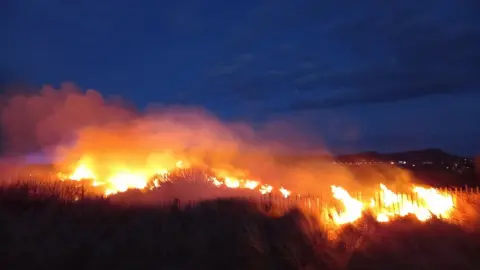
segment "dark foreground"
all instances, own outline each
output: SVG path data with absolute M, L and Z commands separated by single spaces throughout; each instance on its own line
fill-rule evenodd
M 10 190 L 3 190 L 0 194 L 0 269 L 140 269 L 270 269 L 274 270 L 293 269 L 480 269 L 480 234 L 465 231 L 456 226 L 437 221 L 421 224 L 409 219 L 381 225 L 367 219 L 355 226 L 347 226 L 332 240 L 327 239 L 327 235 L 315 219 L 296 210 L 277 216 L 274 209 L 267 212 L 254 203 L 240 200 L 227 200 L 207 201 L 185 209 L 123 206 L 116 206 L 104 201 L 60 202 L 57 198 L 20 196 Z

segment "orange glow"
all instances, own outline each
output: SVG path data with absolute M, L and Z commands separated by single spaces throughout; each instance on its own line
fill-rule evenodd
M 70 176 L 64 178 L 75 181 L 86 180 L 92 180 L 92 186 L 98 187 L 101 186 L 104 188 L 104 195 L 109 196 L 120 192 L 124 192 L 130 189 L 145 189 L 150 181 L 152 182 L 151 189 L 160 187 L 165 180 L 155 177 L 155 174 L 161 178 L 167 176 L 171 171 L 165 169 L 153 170 L 157 172 L 150 177 L 148 173 L 129 171 L 120 169 L 116 170 L 110 170 L 113 172 L 107 176 L 105 180 L 98 180 L 93 170 L 88 167 L 86 162 L 81 162 L 76 168 Z M 259 181 L 249 179 L 245 180 L 232 177 L 222 177 L 224 178 L 209 177 L 207 181 L 218 187 L 223 186 L 233 189 L 241 188 L 243 189 L 258 190 L 260 194 L 266 194 L 271 193 L 274 189 L 272 186 L 264 184 L 261 185 Z M 289 197 L 290 191 L 282 187 L 278 191 L 285 197 Z M 184 161 L 178 161 L 174 164 L 177 169 L 182 168 L 186 168 Z
M 368 211 L 374 215 L 378 222 L 387 222 L 399 217 L 404 217 L 408 215 L 413 215 L 420 221 L 425 221 L 435 217 L 448 220 L 454 208 L 453 195 L 442 193 L 433 188 L 427 188 L 413 185 L 409 193 L 395 193 L 382 183 L 373 198 L 362 200 L 352 197 L 347 190 L 339 186 L 331 186 L 332 197 L 341 203 L 342 211 L 329 206 L 332 220 L 335 224 L 340 225 L 357 221 Z M 160 187 L 170 172 L 166 169 L 156 170 L 158 177 L 151 176 L 143 171 L 116 170 L 104 180 L 97 179 L 94 171 L 87 166 L 86 162 L 78 165 L 68 179 L 76 181 L 84 179 L 92 180 L 92 186 L 104 187 L 104 195 L 108 196 L 131 189 L 146 189 L 149 181 L 153 182 L 149 189 Z M 259 181 L 250 179 L 241 179 L 233 177 L 226 177 L 220 178 L 210 177 L 206 180 L 218 188 L 222 186 L 233 189 L 245 189 L 256 190 L 261 194 L 268 194 L 276 191 L 285 198 L 291 196 L 291 191 L 281 186 L 276 189 L 268 184 L 263 184 Z M 174 163 L 176 168 L 187 168 L 184 162 L 180 161 Z
M 339 187 L 332 186 L 332 190 L 334 197 L 342 203 L 344 207 L 344 211 L 339 213 L 334 210 L 333 219 L 336 224 L 352 223 L 362 217 L 364 211 L 370 211 L 376 218 L 378 222 L 386 222 L 399 217 L 404 217 L 408 215 L 413 215 L 420 221 L 425 221 L 435 217 L 442 219 L 449 219 L 454 208 L 454 203 L 453 196 L 445 193 L 441 193 L 437 190 L 433 188 L 426 188 L 414 185 L 411 190 L 411 194 L 403 193 L 395 193 L 389 189 L 384 184 L 380 184 L 380 191 L 376 192 L 377 202 L 372 198 L 363 202 L 351 197 L 347 191 Z
M 239 122 L 223 122 L 208 112 L 197 108 L 159 106 L 139 111 L 116 99 L 110 100 L 93 90 L 81 91 L 75 86 L 66 84 L 57 89 L 47 85 L 37 94 L 19 95 L 8 99 L 2 111 L 1 125 L 12 150 L 22 150 L 33 142 L 54 156 L 55 166 L 68 173 L 58 175 L 61 180 L 83 181 L 95 187 L 95 191 L 110 196 L 132 189 L 151 190 L 162 187 L 166 182 L 175 181 L 177 175 L 188 179 L 188 169 L 196 168 L 209 173 L 204 175 L 210 185 L 224 189 L 244 189 L 261 194 L 277 194 L 285 198 L 296 195 L 327 193 L 339 202 L 338 209 L 329 205 L 321 208 L 330 212 L 334 223 L 341 224 L 356 222 L 368 211 L 380 222 L 387 222 L 399 217 L 411 215 L 422 221 L 433 218 L 450 219 L 455 205 L 452 195 L 427 187 L 402 185 L 407 189 L 400 192 L 388 188 L 391 179 L 412 180 L 404 176 L 409 173 L 391 165 L 385 170 L 373 170 L 367 174 L 367 182 L 362 182 L 362 187 L 355 181 L 354 172 L 345 166 L 336 163 L 329 157 L 316 157 L 317 152 L 320 156 L 329 153 L 317 146 L 318 138 L 313 141 L 307 152 L 316 154 L 306 159 L 287 154 L 278 158 L 278 153 L 288 153 L 297 149 L 296 143 L 301 142 L 299 146 L 308 145 L 307 137 L 302 136 L 299 126 L 291 125 L 279 118 L 258 128 Z M 357 197 L 351 190 L 375 186 L 375 192 Z M 363 174 L 368 168 L 359 168 Z M 282 185 L 288 182 L 288 190 Z
M 279 191 L 280 191 L 280 192 L 283 196 L 285 198 L 289 197 L 291 193 L 290 191 L 282 187 L 281 187 Z
M 332 186 L 331 189 L 332 189 L 333 197 L 338 200 L 341 201 L 344 207 L 344 211 L 340 213 L 333 210 L 333 221 L 337 224 L 341 224 L 350 223 L 355 221 L 359 219 L 362 215 L 364 207 L 363 203 L 357 200 L 352 198 L 348 192 L 344 189 L 336 186 Z
M 96 179 L 96 177 L 92 170 L 88 168 L 85 164 L 80 164 L 75 170 L 72 175 L 70 175 L 69 179 L 72 180 L 79 181 L 83 179 Z

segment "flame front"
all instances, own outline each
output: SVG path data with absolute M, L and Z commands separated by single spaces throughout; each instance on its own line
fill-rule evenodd
M 334 211 L 333 214 L 333 221 L 337 224 L 341 224 L 350 223 L 355 221 L 361 218 L 364 207 L 362 202 L 351 197 L 349 193 L 345 189 L 335 186 L 331 187 L 333 193 L 333 197 L 338 200 L 342 202 L 345 210 L 341 213 Z
M 408 215 L 412 215 L 422 222 L 432 218 L 449 219 L 455 206 L 453 196 L 433 188 L 429 188 L 413 185 L 408 193 L 395 193 L 384 184 L 380 184 L 379 189 L 370 197 L 364 200 L 352 197 L 347 190 L 339 186 L 331 186 L 332 195 L 341 205 L 341 211 L 333 207 L 328 207 L 333 222 L 338 225 L 352 223 L 360 219 L 367 212 L 372 213 L 378 222 L 387 222 L 399 217 L 404 217 Z M 97 179 L 95 172 L 85 162 L 79 164 L 67 179 L 77 181 L 84 179 L 93 180 L 93 186 L 102 187 L 106 196 L 133 189 L 146 189 L 150 180 L 153 184 L 151 188 L 159 188 L 172 170 L 160 169 L 152 176 L 143 171 L 136 171 L 117 170 L 104 180 Z M 255 190 L 262 194 L 269 194 L 275 190 L 286 199 L 291 195 L 291 191 L 281 186 L 276 189 L 272 186 L 253 179 L 241 179 L 229 176 L 220 178 L 208 176 L 207 181 L 215 186 L 236 189 L 244 189 Z M 187 168 L 186 162 L 177 161 L 174 169 L 183 169 Z M 227 175 L 223 171 L 221 175 Z
M 130 189 L 143 189 L 147 186 L 148 178 L 142 174 L 138 174 L 127 172 L 124 172 L 113 175 L 107 182 L 110 183 L 110 187 L 106 189 L 105 195 L 109 195 L 114 194 L 120 192 L 124 192 Z
M 179 169 L 183 169 L 188 168 L 184 162 L 180 160 L 175 163 L 177 165 L 171 170 L 163 169 L 158 170 L 151 176 L 145 172 L 126 171 L 126 170 L 113 169 L 111 174 L 103 180 L 98 179 L 95 173 L 89 167 L 86 161 L 80 162 L 71 175 L 66 177 L 61 177 L 64 181 L 65 179 L 77 181 L 84 180 L 89 180 L 93 181 L 92 185 L 96 187 L 103 187 L 104 191 L 104 195 L 109 196 L 120 192 L 124 192 L 130 189 L 146 189 L 150 180 L 153 184 L 150 189 L 160 187 L 165 180 L 159 178 L 165 178 L 172 170 Z M 241 179 L 229 176 L 226 176 L 221 178 L 213 177 L 208 177 L 207 181 L 218 187 L 222 186 L 233 189 L 243 189 L 256 190 L 261 194 L 266 194 L 271 193 L 274 189 L 271 185 L 259 183 L 260 181 L 248 179 Z M 292 192 L 283 187 L 282 186 L 278 190 L 286 199 L 290 194 Z M 222 172 L 222 176 L 227 173 Z
M 337 224 L 342 224 L 354 222 L 362 217 L 364 212 L 368 211 L 374 215 L 378 222 L 386 222 L 399 217 L 404 217 L 408 215 L 413 215 L 420 221 L 425 221 L 435 217 L 441 219 L 449 219 L 454 208 L 454 203 L 453 196 L 449 194 L 440 192 L 433 188 L 426 188 L 414 185 L 411 189 L 411 193 L 395 193 L 383 184 L 380 184 L 380 191 L 375 193 L 374 197 L 363 202 L 359 200 L 352 198 L 348 192 L 341 187 L 332 186 L 333 197 L 342 202 L 344 209 L 341 213 L 333 209 L 333 221 Z
M 79 181 L 83 179 L 96 179 L 96 177 L 94 173 L 84 164 L 80 164 L 75 170 L 72 175 L 69 176 L 69 179 L 72 180 Z

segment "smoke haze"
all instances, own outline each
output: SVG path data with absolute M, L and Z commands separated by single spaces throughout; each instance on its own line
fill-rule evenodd
M 86 164 L 95 171 L 96 176 L 101 179 L 110 177 L 114 172 L 120 171 L 150 176 L 162 170 L 174 169 L 180 159 L 185 165 L 213 171 L 218 177 L 232 177 L 257 180 L 276 187 L 282 186 L 299 194 L 315 194 L 330 193 L 329 186 L 333 184 L 355 188 L 359 185 L 349 170 L 342 166 L 332 163 L 325 148 L 310 149 L 316 156 L 310 159 L 297 159 L 299 145 L 319 145 L 312 141 L 295 126 L 280 120 L 265 124 L 262 128 L 255 130 L 246 123 L 229 123 L 223 122 L 209 112 L 199 108 L 175 106 L 165 107 L 152 106 L 140 113 L 120 99 L 108 99 L 95 90 L 88 90 L 84 92 L 72 83 L 64 83 L 57 89 L 51 86 L 44 86 L 38 93 L 24 93 L 11 96 L 4 99 L 1 122 L 8 153 L 21 154 L 40 151 L 53 158 L 56 167 L 60 170 L 68 170 L 80 162 Z M 375 183 L 380 182 L 383 174 L 379 172 L 376 176 Z

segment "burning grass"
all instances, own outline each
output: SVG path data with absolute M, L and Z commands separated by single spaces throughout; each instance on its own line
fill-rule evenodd
M 385 223 L 376 222 L 376 217 L 367 214 L 354 223 L 328 230 L 319 221 L 319 217 L 296 208 L 285 211 L 281 208 L 274 207 L 267 208 L 255 201 L 227 198 L 197 202 L 193 205 L 182 201 L 183 207 L 179 208 L 174 205 L 163 206 L 148 204 L 116 204 L 111 201 L 113 197 L 105 199 L 76 200 L 77 192 L 85 192 L 77 185 L 65 185 L 73 182 L 61 182 L 56 184 L 40 184 L 24 183 L 2 189 L 0 195 L 0 232 L 3 269 L 184 269 L 454 269 L 478 269 L 480 262 L 477 252 L 480 248 L 480 232 L 451 224 L 436 218 L 423 222 L 411 215 Z M 473 206 L 468 209 L 471 213 L 479 209 Z M 76 192 L 67 193 L 68 189 Z
M 122 200 L 129 199 L 130 195 L 124 196 L 125 192 L 135 190 L 165 190 L 166 186 L 178 186 L 178 180 L 191 179 L 190 184 L 199 183 L 210 188 L 193 191 L 188 185 L 179 189 L 198 196 L 208 192 L 211 197 L 222 197 L 222 195 L 240 193 L 254 195 L 268 195 L 275 194 L 280 195 L 284 198 L 303 196 L 302 194 L 292 192 L 282 186 L 276 187 L 262 181 L 245 178 L 232 177 L 228 170 L 218 170 L 192 167 L 179 159 L 173 169 L 161 169 L 151 170 L 150 174 L 144 172 L 128 170 L 124 168 L 115 168 L 104 178 L 98 177 L 94 167 L 83 161 L 76 164 L 70 174 L 58 173 L 59 179 L 68 182 L 77 182 L 82 181 L 89 187 L 106 196 L 123 197 Z M 450 219 L 455 209 L 455 195 L 449 190 L 441 190 L 412 183 L 401 183 L 395 192 L 382 183 L 373 187 L 366 189 L 363 197 L 361 192 L 357 192 L 357 196 L 351 194 L 348 190 L 341 186 L 331 185 L 331 197 L 342 205 L 343 211 L 339 212 L 337 207 L 328 206 L 317 211 L 328 213 L 329 219 L 337 225 L 356 222 L 367 212 L 374 214 L 378 222 L 387 222 L 397 218 L 412 214 L 420 221 L 425 221 L 434 218 Z M 153 200 L 144 195 L 138 198 L 144 201 Z M 162 197 L 174 193 L 170 188 Z M 211 192 L 216 188 L 220 188 L 217 192 Z M 213 193 L 218 195 L 212 196 Z

